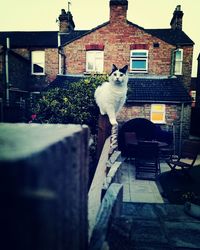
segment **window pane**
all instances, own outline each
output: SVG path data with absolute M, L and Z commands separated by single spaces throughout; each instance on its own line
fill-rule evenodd
M 161 104 L 157 104 L 153 105 L 152 103 L 152 110 L 155 111 L 163 111 L 164 110 L 164 106 Z
M 146 67 L 146 60 L 132 60 L 132 69 L 136 70 L 137 69 L 144 69 L 145 71 Z
M 33 72 L 36 73 L 43 73 L 44 69 L 42 65 L 41 66 L 38 64 L 33 64 Z
M 96 61 L 95 70 L 98 72 L 103 72 L 103 62 L 101 58 L 97 58 Z
M 182 63 L 183 62 L 176 62 L 175 65 L 175 74 L 180 74 L 181 73 Z
M 86 70 L 91 72 L 92 71 L 100 73 L 104 72 L 103 71 L 103 51 L 87 51 L 86 58 L 87 62 L 86 63 L 87 67 Z
M 147 57 L 147 52 L 138 52 L 134 51 L 133 53 L 132 51 L 132 56 L 135 57 Z
M 45 51 L 32 51 L 32 74 L 42 74 L 44 73 L 45 61 Z
M 155 121 L 163 121 L 163 113 L 152 113 L 152 120 Z
M 165 105 L 163 104 L 152 104 L 151 107 L 151 121 L 157 123 L 164 123 L 165 121 Z
M 181 60 L 182 58 L 182 53 L 180 52 L 183 52 L 179 50 L 175 52 L 175 59 L 177 60 Z

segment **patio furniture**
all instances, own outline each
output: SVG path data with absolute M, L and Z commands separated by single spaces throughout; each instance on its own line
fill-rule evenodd
M 134 132 L 125 132 L 124 135 L 124 140 L 125 142 L 124 149 L 126 153 L 125 156 L 126 156 L 126 160 L 133 160 L 131 159 L 135 158 L 137 147 L 138 142 L 137 140 L 136 133 Z
M 136 157 L 135 158 L 136 175 L 136 179 L 151 179 L 155 180 L 157 176 L 160 172 L 159 152 L 159 150 L 158 143 L 153 141 L 138 141 Z
M 188 170 L 192 168 L 194 165 L 198 155 L 200 152 L 200 141 L 190 140 L 185 140 L 182 146 L 180 155 L 175 159 L 174 160 L 174 156 L 172 157 L 168 160 L 166 160 L 167 165 L 168 164 L 172 171 L 180 169 L 184 171 L 184 173 L 188 174 Z

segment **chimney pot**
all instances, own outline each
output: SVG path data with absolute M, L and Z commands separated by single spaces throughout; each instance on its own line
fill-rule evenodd
M 127 17 L 128 1 L 126 0 L 110 0 L 110 22 L 113 23 L 121 22 L 125 22 Z
M 59 26 L 59 31 L 62 33 L 68 33 L 73 30 L 74 30 L 75 26 L 73 19 L 73 17 L 70 11 L 69 11 L 66 13 L 65 9 L 61 9 L 61 13 L 59 17 L 59 22 L 60 22 Z
M 181 5 L 177 5 L 175 10 L 173 14 L 173 16 L 170 23 L 171 27 L 171 29 L 176 30 L 182 30 L 182 18 L 184 13 L 181 10 Z

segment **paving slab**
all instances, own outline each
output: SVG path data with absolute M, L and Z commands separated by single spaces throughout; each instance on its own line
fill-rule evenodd
M 183 205 L 163 204 L 158 204 L 156 203 L 152 204 L 146 203 L 124 202 L 121 217 L 115 219 L 112 224 L 108 237 L 108 239 L 110 249 L 121 250 L 125 249 L 148 250 L 158 249 L 162 250 L 167 249 L 179 249 L 181 250 L 200 249 L 200 220 L 191 217 L 184 213 Z

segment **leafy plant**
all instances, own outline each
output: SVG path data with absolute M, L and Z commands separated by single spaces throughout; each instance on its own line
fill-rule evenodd
M 108 78 L 105 76 L 93 76 L 84 78 L 77 82 L 73 83 L 66 83 L 66 88 L 57 88 L 51 89 L 44 93 L 41 98 L 34 103 L 32 111 L 36 116 L 33 122 L 48 123 L 59 123 L 66 124 L 70 123 L 81 124 L 85 124 L 89 126 L 92 134 L 96 134 L 97 130 L 97 123 L 99 111 L 94 99 L 94 92 L 98 85 L 99 85 Z

